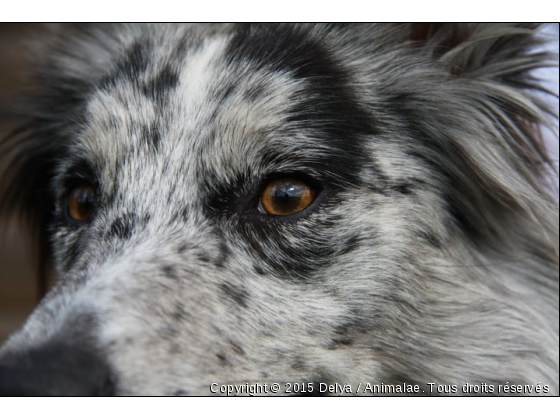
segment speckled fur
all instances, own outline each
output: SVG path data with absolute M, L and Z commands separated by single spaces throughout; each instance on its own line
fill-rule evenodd
M 9 156 L 15 157 L 6 178 L 5 203 L 21 203 L 35 211 L 59 280 L 27 322 L 0 350 L 6 364 L 13 366 L 22 354 L 56 343 L 90 347 L 108 365 L 116 394 L 210 394 L 210 383 L 298 382 L 416 384 L 428 392 L 428 384 L 542 384 L 558 396 L 558 206 L 542 183 L 549 164 L 535 126 L 550 123 L 547 108 L 531 90 L 540 88 L 527 72 L 557 63 L 553 57 L 530 51 L 538 42 L 533 27 L 500 25 L 440 25 L 411 27 L 407 25 L 256 25 L 112 25 L 55 28 L 38 42 L 43 59 L 34 76 L 42 91 L 18 110 L 30 121 L 8 142 Z M 290 218 L 268 217 L 256 212 L 255 200 L 267 176 L 286 173 L 304 175 L 319 185 L 320 193 L 312 207 Z M 78 227 L 64 220 L 65 196 L 74 178 L 88 178 L 96 187 L 98 204 L 92 222 Z

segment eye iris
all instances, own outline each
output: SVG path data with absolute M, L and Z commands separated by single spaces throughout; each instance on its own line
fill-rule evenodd
M 315 197 L 315 192 L 306 184 L 299 180 L 285 179 L 270 182 L 265 189 L 262 195 L 261 200 L 262 206 L 266 213 L 273 215 L 290 215 L 298 212 L 308 207 L 313 201 Z
M 74 188 L 71 192 L 69 198 L 68 213 L 71 218 L 77 221 L 86 221 L 90 216 L 93 210 L 94 202 L 95 199 L 93 189 L 87 185 L 82 185 Z

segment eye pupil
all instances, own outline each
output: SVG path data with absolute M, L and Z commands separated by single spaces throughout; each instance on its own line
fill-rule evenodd
M 68 205 L 68 214 L 71 219 L 82 222 L 88 220 L 92 214 L 95 202 L 95 196 L 92 187 L 88 185 L 81 185 L 72 189 L 69 196 Z
M 268 214 L 273 215 L 290 215 L 301 211 L 309 206 L 313 201 L 315 197 L 315 191 L 302 181 L 295 179 L 288 178 L 286 179 L 281 179 L 270 182 L 266 187 L 261 197 L 261 202 L 263 210 Z
M 301 200 L 301 189 L 287 183 L 282 183 L 275 188 L 274 189 L 274 196 L 277 206 L 287 211 L 297 206 Z

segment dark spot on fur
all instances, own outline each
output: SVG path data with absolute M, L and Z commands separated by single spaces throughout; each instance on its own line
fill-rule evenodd
M 181 222 L 187 222 L 189 218 L 189 210 L 187 206 L 181 208 L 174 212 L 171 222 L 172 223 Z
M 358 318 L 359 314 L 356 319 L 345 322 L 335 327 L 333 331 L 334 335 L 329 346 L 330 349 L 334 345 L 349 345 L 353 344 L 354 338 L 356 335 L 363 334 L 368 332 L 368 326 L 362 321 Z
M 411 184 L 407 182 L 401 182 L 403 183 L 396 184 L 392 186 L 391 185 L 391 190 L 399 194 L 406 195 L 408 195 L 412 194 L 413 189 L 412 184 Z
M 369 181 L 364 185 L 368 190 L 376 194 L 384 195 L 388 195 L 387 189 L 390 182 L 386 174 L 380 169 L 378 164 L 374 161 L 369 163 L 366 167 L 364 177 Z
M 297 357 L 296 359 L 292 361 L 291 365 L 290 365 L 292 369 L 298 371 L 302 371 L 306 370 L 306 365 L 303 361 L 301 357 Z
M 149 63 L 149 43 L 142 40 L 145 42 L 138 41 L 133 44 L 126 53 L 124 57 L 121 61 L 118 61 L 113 71 L 112 71 L 101 79 L 99 83 L 100 88 L 107 89 L 113 88 L 119 79 L 126 79 L 133 82 L 136 86 L 140 78 L 139 76 L 146 71 Z
M 374 156 L 371 156 L 370 159 L 371 160 L 367 165 L 368 176 L 371 176 L 377 186 L 384 190 L 390 183 L 390 179 L 381 168 L 381 167 Z
M 328 347 L 328 349 L 333 349 L 337 348 L 341 346 L 345 346 L 352 345 L 355 341 L 351 338 L 336 338 L 338 339 L 333 339 L 331 343 Z
M 117 217 L 110 227 L 108 234 L 110 237 L 114 237 L 122 240 L 126 240 L 131 237 L 133 232 L 134 218 L 129 215 L 125 215 L 121 217 Z
M 228 339 L 228 341 L 232 348 L 235 353 L 239 355 L 245 355 L 245 352 L 243 348 L 237 343 L 230 339 Z
M 71 269 L 73 267 L 83 251 L 83 247 L 78 237 L 77 240 L 71 243 L 65 255 L 65 266 L 67 270 Z
M 176 270 L 173 266 L 169 265 L 166 265 L 162 267 L 162 273 L 168 278 L 175 280 L 179 280 L 179 278 L 178 274 Z
M 197 49 L 200 44 L 199 40 L 194 37 L 192 33 L 186 33 L 177 43 L 173 49 L 170 55 L 170 62 L 182 63 L 186 57 L 189 48 Z
M 385 195 L 386 193 L 384 189 L 379 186 L 375 184 L 367 184 L 366 187 L 368 190 L 376 194 Z
M 230 251 L 224 237 L 220 235 L 220 239 L 218 245 L 219 251 L 219 255 L 215 263 L 217 267 L 224 267 L 226 263 L 230 256 Z
M 230 83 L 223 86 L 219 86 L 214 94 L 215 102 L 214 108 L 211 114 L 208 118 L 207 125 L 214 125 L 220 113 L 229 99 L 233 95 L 237 88 L 236 84 Z M 213 134 L 209 137 L 212 138 Z
M 266 272 L 265 271 L 260 265 L 256 264 L 254 264 L 253 267 L 254 271 L 258 274 L 261 275 L 265 275 Z
M 149 214 L 144 214 L 140 220 L 142 227 L 146 227 L 147 226 L 151 219 L 151 215 Z
M 150 123 L 152 124 L 144 124 L 142 128 L 142 136 L 144 143 L 152 146 L 155 150 L 159 150 L 159 145 L 161 141 L 161 133 L 159 128 L 155 122 Z
M 452 221 L 457 228 L 458 228 L 468 236 L 476 240 L 479 235 L 479 227 L 477 227 L 476 222 L 472 218 L 468 212 L 459 204 L 457 199 L 453 196 L 449 195 L 444 195 L 444 198 L 446 198 L 447 204 L 447 208 Z
M 170 92 L 175 89 L 179 82 L 179 75 L 172 69 L 170 65 L 166 65 L 157 76 L 150 80 L 143 88 L 143 92 L 147 97 L 156 102 L 159 106 L 163 105 L 165 101 L 168 97 Z
M 176 321 L 181 321 L 187 319 L 188 315 L 187 311 L 185 309 L 184 305 L 181 303 L 177 303 L 174 305 L 174 309 L 171 315 Z
M 355 235 L 345 241 L 343 248 L 340 253 L 342 255 L 350 253 L 356 250 L 360 247 L 362 239 L 359 235 Z
M 187 391 L 182 389 L 178 389 L 178 390 L 173 391 L 172 395 L 175 396 L 185 396 L 190 395 L 190 392 Z
M 442 247 L 440 239 L 433 233 L 427 230 L 421 230 L 419 231 L 418 232 L 418 237 L 424 242 L 430 245 L 435 248 L 440 248 Z
M 231 83 L 219 89 L 219 90 L 216 95 L 216 99 L 220 101 L 220 102 L 224 102 L 228 100 L 234 93 L 236 89 L 236 85 L 232 83 Z
M 203 252 L 198 252 L 197 257 L 200 262 L 206 263 L 210 263 L 211 260 L 209 255 L 207 253 Z
M 247 290 L 241 286 L 232 284 L 227 282 L 219 284 L 220 289 L 224 292 L 224 294 L 240 306 L 247 309 L 247 304 L 248 294 Z
M 255 102 L 259 100 L 267 95 L 267 89 L 264 85 L 260 84 L 255 84 L 251 86 L 244 92 L 244 99 L 248 100 L 250 102 Z
M 187 222 L 189 219 L 189 214 L 190 212 L 188 207 L 186 206 L 182 208 L 176 218 L 183 221 L 183 222 Z
M 226 356 L 225 355 L 221 353 L 217 353 L 216 356 L 218 359 L 219 363 L 221 366 L 225 366 L 229 365 L 229 361 L 228 361 Z
M 188 243 L 181 243 L 177 248 L 178 253 L 182 253 L 181 254 L 192 248 Z

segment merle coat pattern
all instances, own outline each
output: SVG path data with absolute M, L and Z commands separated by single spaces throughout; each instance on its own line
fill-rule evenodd
M 537 93 L 542 86 L 529 75 L 532 69 L 556 65 L 555 58 L 533 49 L 540 42 L 534 27 L 527 25 L 112 25 L 55 27 L 38 39 L 32 82 L 38 87 L 9 112 L 26 120 L 2 146 L 9 166 L 4 176 L 2 205 L 31 213 L 47 261 L 59 280 L 24 326 L 0 350 L 0 391 L 6 394 L 210 394 L 210 383 L 228 384 L 278 382 L 418 384 L 427 393 L 429 384 L 547 384 L 550 394 L 558 394 L 558 205 L 543 182 L 550 165 L 537 129 L 555 118 Z M 270 216 L 260 211 L 259 197 L 268 180 L 282 175 L 303 179 L 318 192 L 311 206 L 291 216 Z M 68 193 L 76 182 L 88 182 L 96 192 L 92 218 L 77 224 L 68 217 Z

